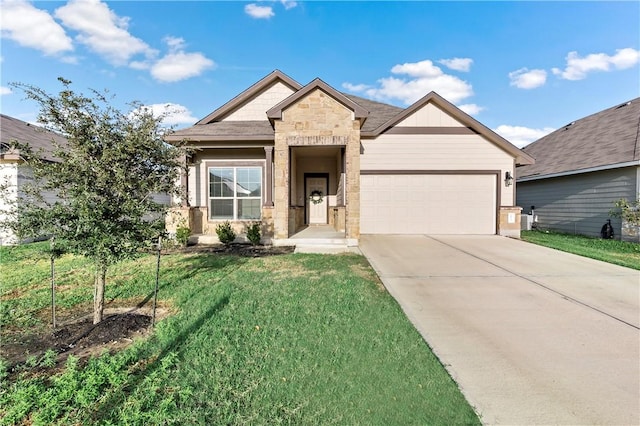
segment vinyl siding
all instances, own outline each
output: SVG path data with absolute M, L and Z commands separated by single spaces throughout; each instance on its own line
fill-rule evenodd
M 535 214 L 538 218 L 539 225 L 544 229 L 551 229 L 569 233 L 581 234 L 596 237 L 600 236 L 600 229 L 609 217 L 609 212 L 615 201 L 621 198 L 635 199 L 638 191 L 638 175 L 640 167 L 630 167 L 626 168 L 569 176 L 517 183 L 517 204 L 523 207 L 523 214 L 529 213 L 531 206 L 535 206 Z M 616 237 L 619 238 L 621 231 L 621 219 L 611 218 Z
M 436 105 L 428 104 L 421 108 L 398 123 L 395 127 L 419 127 L 423 126 L 444 127 L 466 127 L 448 114 L 440 109 Z
M 514 160 L 512 156 L 479 135 L 382 135 L 375 139 L 362 141 L 363 150 L 361 156 L 361 170 L 500 170 L 502 177 L 507 170 L 514 174 L 513 167 Z M 501 184 L 501 204 L 505 206 L 513 205 L 514 186 L 506 187 Z
M 6 213 L 9 212 L 12 202 L 15 198 L 18 176 L 18 167 L 16 163 L 0 163 L 0 181 L 2 185 L 7 185 L 7 194 L 0 198 L 0 221 L 3 221 L 7 218 Z M 11 244 L 15 242 L 12 233 L 0 228 L 0 245 Z
M 267 122 L 266 111 L 292 94 L 293 90 L 280 82 L 278 82 L 270 87 L 224 118 L 224 121 L 244 121 L 263 120 Z

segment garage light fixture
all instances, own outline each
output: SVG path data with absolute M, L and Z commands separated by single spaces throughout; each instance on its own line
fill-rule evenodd
M 508 187 L 512 185 L 513 181 L 513 177 L 510 172 L 511 171 L 506 171 L 505 174 L 505 186 Z

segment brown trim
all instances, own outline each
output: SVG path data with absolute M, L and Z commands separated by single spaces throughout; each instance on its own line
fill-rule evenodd
M 361 170 L 360 175 L 494 175 L 496 179 L 496 191 L 495 195 L 496 199 L 495 214 L 495 234 L 499 236 L 500 224 L 501 194 L 501 170 Z
M 273 200 L 272 188 L 273 186 L 273 154 L 274 146 L 264 146 L 266 160 L 265 163 L 265 183 L 266 189 L 264 203 L 263 205 L 266 207 L 271 207 L 274 205 Z
M 353 111 L 356 119 L 362 119 L 362 124 L 368 116 L 369 112 L 361 106 L 350 99 L 346 96 L 329 85 L 317 77 L 310 83 L 285 99 L 267 111 L 267 117 L 272 120 L 275 119 L 282 119 L 282 111 L 290 106 L 311 92 L 316 89 L 323 91 L 337 101 Z
M 435 170 L 431 169 L 427 170 L 412 170 L 361 170 L 360 175 L 374 175 L 378 174 L 385 175 L 429 175 L 427 174 L 436 175 L 453 175 L 458 174 L 469 175 L 488 174 L 486 175 L 495 174 L 500 176 L 501 170 Z
M 274 70 L 274 71 L 260 80 L 219 108 L 214 111 L 204 118 L 198 121 L 196 124 L 206 124 L 219 119 L 250 99 L 255 95 L 273 84 L 279 80 L 296 92 L 298 90 L 303 86 L 290 77 L 278 70 Z
M 265 161 L 264 159 L 256 160 L 219 160 L 221 161 L 206 159 L 204 162 L 206 168 L 213 167 L 255 167 L 257 166 L 264 167 Z
M 275 134 L 269 135 L 225 135 L 227 136 L 219 135 L 196 134 L 194 135 L 185 136 L 175 135 L 170 135 L 165 137 L 165 141 L 170 142 L 180 142 L 184 141 L 189 142 L 214 142 L 237 141 L 241 141 L 254 142 L 258 141 L 271 142 L 273 143 L 275 139 Z
M 412 135 L 414 134 L 429 135 L 476 135 L 479 133 L 469 127 L 392 127 L 382 133 L 385 134 Z

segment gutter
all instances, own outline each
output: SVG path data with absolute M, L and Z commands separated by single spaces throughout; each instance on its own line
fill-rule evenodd
M 520 178 L 516 178 L 516 183 L 532 181 L 552 178 L 568 176 L 587 173 L 594 172 L 602 171 L 635 166 L 640 166 L 640 160 L 635 160 L 628 162 L 618 163 L 600 166 L 582 169 L 560 172 L 543 175 L 533 175 Z

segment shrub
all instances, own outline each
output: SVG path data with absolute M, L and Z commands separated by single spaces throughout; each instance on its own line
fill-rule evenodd
M 221 243 L 228 245 L 234 241 L 236 237 L 235 231 L 233 230 L 229 221 L 224 222 L 216 226 L 216 233 Z
M 253 245 L 257 245 L 260 243 L 261 237 L 260 224 L 256 222 L 251 224 L 248 228 L 247 233 L 247 237 L 252 244 Z
M 178 243 L 182 246 L 187 246 L 189 238 L 191 234 L 191 232 L 190 228 L 183 226 L 181 226 L 176 229 L 176 239 Z

